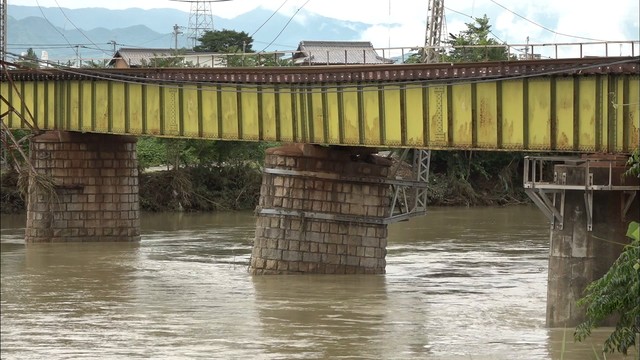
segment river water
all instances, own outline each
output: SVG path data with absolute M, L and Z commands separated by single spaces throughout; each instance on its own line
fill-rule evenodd
M 76 244 L 24 245 L 24 216 L 2 216 L 1 249 L 1 321 L 0 354 L 2 359 L 211 359 L 319 359 L 336 358 L 363 359 L 597 359 L 593 348 L 599 349 L 607 331 L 599 331 L 586 343 L 574 344 L 571 329 L 546 329 L 545 320 L 548 241 L 548 226 L 543 216 L 534 207 L 508 207 L 504 208 L 435 208 L 426 216 L 390 226 L 386 275 L 350 276 L 251 276 L 246 272 L 252 245 L 255 218 L 249 213 L 201 214 L 142 214 L 142 241 L 138 244 Z

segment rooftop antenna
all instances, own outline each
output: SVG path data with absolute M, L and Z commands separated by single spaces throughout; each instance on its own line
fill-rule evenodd
M 440 50 L 444 18 L 444 0 L 429 0 L 427 20 L 425 36 L 425 45 L 421 57 L 422 62 L 427 63 L 435 63 L 439 61 Z
M 188 3 L 190 4 L 189 24 L 187 30 L 187 37 L 190 42 L 192 47 L 195 47 L 199 38 L 203 36 L 205 31 L 213 31 L 214 29 L 212 10 L 212 3 L 217 2 L 230 1 L 232 0 L 207 0 L 203 1 L 195 0 L 170 0 L 172 1 Z

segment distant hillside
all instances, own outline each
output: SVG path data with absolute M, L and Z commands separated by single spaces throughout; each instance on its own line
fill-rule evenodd
M 64 61 L 78 57 L 85 59 L 100 59 L 112 56 L 113 48 L 109 43 L 112 39 L 119 44 L 123 44 L 148 47 L 169 47 L 171 43 L 171 34 L 160 34 L 151 30 L 147 26 L 139 25 L 117 29 L 95 28 L 91 30 L 83 30 L 82 33 L 74 28 L 70 30 L 59 27 L 52 27 L 45 19 L 38 17 L 29 17 L 19 20 L 8 17 L 8 51 L 18 54 L 32 47 L 40 58 L 42 51 L 47 51 L 51 60 Z
M 135 8 L 124 10 L 112 10 L 101 8 L 64 9 L 43 7 L 41 11 L 38 7 L 9 5 L 8 32 L 9 52 L 21 53 L 32 47 L 39 56 L 42 50 L 48 51 L 50 59 L 60 60 L 75 59 L 78 49 L 82 58 L 103 58 L 111 55 L 112 47 L 108 42 L 116 41 L 118 46 L 135 47 L 169 47 L 173 44 L 171 32 L 174 23 L 186 27 L 188 22 L 188 13 L 172 9 L 160 9 L 146 10 Z M 348 22 L 316 15 L 303 10 L 299 15 L 299 19 L 304 19 L 304 24 L 296 19 L 290 23 L 284 32 L 274 41 L 275 37 L 290 18 L 277 13 L 254 37 L 254 49 L 258 51 L 263 50 L 269 43 L 273 42 L 266 50 L 284 50 L 295 49 L 301 40 L 358 40 L 361 34 L 369 25 L 364 23 Z M 251 35 L 273 12 L 259 8 L 231 19 L 214 17 L 214 26 L 218 29 L 224 28 L 247 32 Z M 186 35 L 179 38 L 179 47 L 187 45 Z M 75 26 L 79 27 L 83 32 L 78 31 Z

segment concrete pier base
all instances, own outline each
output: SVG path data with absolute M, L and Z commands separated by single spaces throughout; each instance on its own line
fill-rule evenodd
M 582 190 L 567 190 L 565 194 L 564 207 L 564 218 L 561 225 L 557 220 L 551 230 L 549 264 L 546 323 L 550 327 L 573 327 L 584 321 L 585 309 L 577 307 L 576 302 L 584 295 L 584 291 L 589 283 L 603 276 L 618 257 L 629 240 L 625 235 L 629 221 L 639 219 L 639 206 L 637 197 L 631 202 L 633 191 L 620 191 L 600 190 L 592 191 L 592 205 L 591 226 L 589 226 L 589 192 Z M 587 173 L 584 166 L 556 165 L 554 170 L 559 183 L 568 184 L 607 184 L 611 178 L 614 186 L 623 186 L 637 183 L 637 179 L 627 178 L 621 176 L 625 169 L 623 162 L 610 170 L 608 166 L 596 167 L 592 166 Z M 593 179 L 584 179 L 590 173 Z
M 334 274 L 384 274 L 387 239 L 387 226 L 383 220 L 389 216 L 389 186 L 383 182 L 387 176 L 390 163 L 372 155 L 358 156 L 346 151 L 307 145 L 298 145 L 267 150 L 261 193 L 257 215 L 256 233 L 250 268 L 251 274 L 296 274 L 311 273 Z
M 26 243 L 56 242 L 139 241 L 140 235 L 139 202 L 138 197 L 138 174 L 136 152 L 136 141 L 134 137 L 97 134 L 88 134 L 69 132 L 50 131 L 31 140 L 30 159 L 38 177 L 30 176 L 27 204 L 27 221 L 25 239 Z

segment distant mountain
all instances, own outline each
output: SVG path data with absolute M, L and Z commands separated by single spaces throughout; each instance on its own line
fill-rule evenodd
M 138 8 L 132 8 L 124 10 L 111 10 L 103 8 L 87 8 L 73 9 L 53 7 L 47 7 L 8 5 L 9 16 L 19 20 L 29 17 L 45 17 L 54 25 L 63 28 L 70 29 L 74 26 L 65 18 L 68 17 L 77 26 L 84 30 L 89 30 L 98 26 L 108 29 L 126 28 L 131 26 L 140 25 L 144 25 L 153 31 L 160 33 L 170 33 L 174 24 L 182 24 L 188 21 L 188 13 L 173 9 L 156 9 L 146 10 Z
M 29 17 L 19 20 L 8 17 L 8 51 L 17 54 L 24 52 L 29 48 L 33 48 L 37 55 L 41 57 L 42 51 L 47 51 L 50 59 L 56 61 L 61 61 L 65 62 L 70 59 L 74 60 L 79 57 L 86 60 L 107 58 L 113 56 L 113 47 L 109 42 L 113 40 L 120 44 L 131 46 L 160 47 L 169 47 L 171 43 L 171 34 L 160 34 L 142 25 L 131 26 L 126 28 L 114 29 L 107 29 L 103 27 L 80 31 L 74 28 L 70 30 L 53 26 L 43 18 L 37 17 Z
M 146 47 L 167 48 L 173 44 L 171 31 L 174 25 L 188 26 L 188 13 L 172 9 L 161 9 L 145 10 L 137 8 L 122 10 L 112 10 L 100 8 L 67 9 L 26 6 L 8 5 L 8 43 L 9 51 L 15 53 L 25 52 L 31 46 L 39 56 L 42 50 L 48 51 L 50 59 L 58 60 L 75 59 L 78 51 L 81 58 L 101 58 L 111 56 L 113 48 L 109 43 L 116 40 L 118 47 Z M 321 16 L 302 10 L 276 40 L 276 36 L 289 20 L 288 16 L 277 14 L 262 28 L 254 36 L 254 50 L 293 50 L 301 40 L 360 40 L 360 34 L 371 25 L 363 23 L 344 21 Z M 214 26 L 218 29 L 224 28 L 242 31 L 252 34 L 273 13 L 269 10 L 258 8 L 231 19 L 214 17 Z M 187 45 L 186 35 L 179 37 L 179 47 Z

